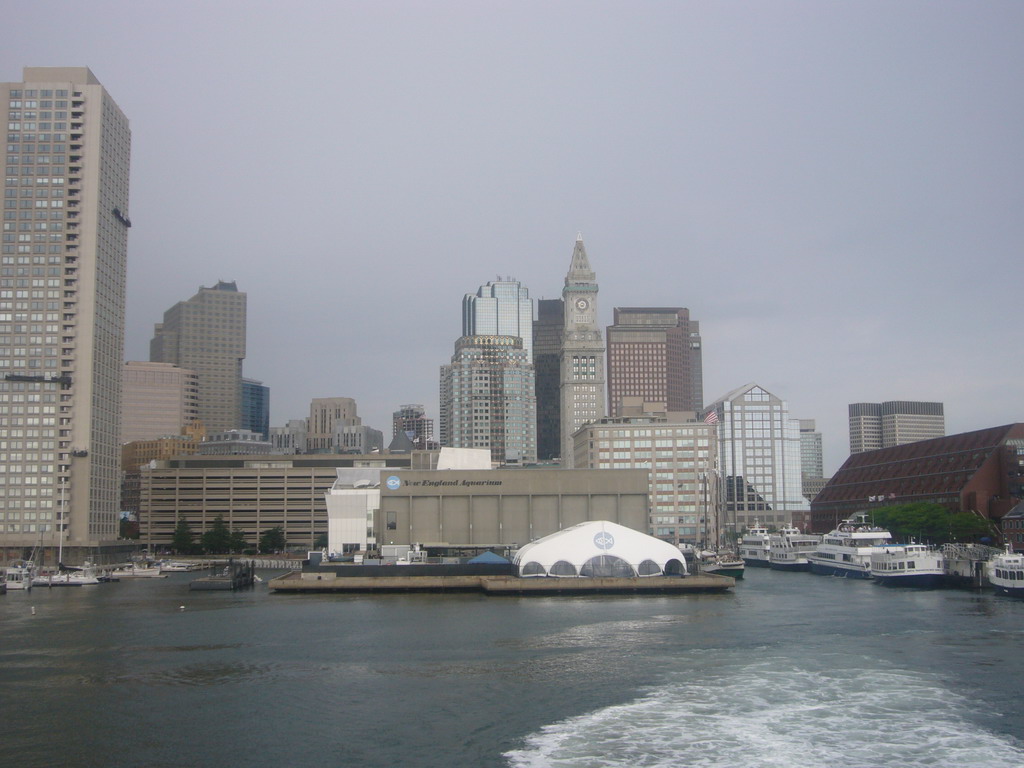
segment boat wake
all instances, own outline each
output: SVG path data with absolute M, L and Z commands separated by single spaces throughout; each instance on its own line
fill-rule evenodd
M 977 723 L 985 717 L 976 704 L 945 689 L 939 679 L 898 670 L 830 669 L 810 672 L 796 667 L 784 668 L 765 662 L 746 667 L 737 674 L 704 681 L 680 681 L 658 689 L 634 701 L 549 725 L 528 737 L 523 748 L 505 753 L 509 765 L 518 768 L 602 766 L 716 768 L 747 766 L 788 768 L 797 765 L 898 766 L 904 768 L 969 765 L 978 768 L 1017 768 L 1024 763 L 1024 746 L 1013 738 L 981 729 Z

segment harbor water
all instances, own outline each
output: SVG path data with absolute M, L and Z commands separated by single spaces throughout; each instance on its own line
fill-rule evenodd
M 746 578 L 726 595 L 539 597 L 488 597 L 480 594 L 290 595 L 270 593 L 264 585 L 240 592 L 188 592 L 193 573 L 80 588 L 42 589 L 0 596 L 0 732 L 6 761 L 21 768 L 58 765 L 165 768 L 185 766 L 555 766 L 566 767 L 906 766 L 1008 768 L 1024 766 L 1024 653 L 1024 601 L 967 591 L 887 589 L 867 582 L 748 568 Z

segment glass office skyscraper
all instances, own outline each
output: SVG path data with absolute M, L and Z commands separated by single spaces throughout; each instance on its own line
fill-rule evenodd
M 476 294 L 466 294 L 463 300 L 463 336 L 483 336 L 494 335 L 513 336 L 522 339 L 522 348 L 531 360 L 533 353 L 533 308 L 528 289 L 512 278 L 487 283 L 479 288 Z
M 440 384 L 440 441 L 443 446 L 463 448 L 489 448 L 493 463 L 501 465 L 535 463 L 537 459 L 537 419 L 533 351 L 533 309 L 527 288 L 512 279 L 499 280 L 482 285 L 476 294 L 465 294 L 462 305 L 463 335 L 456 342 L 450 364 L 441 367 Z

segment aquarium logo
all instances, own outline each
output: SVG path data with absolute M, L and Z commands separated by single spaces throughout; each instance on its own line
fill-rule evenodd
M 610 550 L 614 545 L 614 537 L 609 533 L 603 531 L 596 534 L 595 535 L 593 540 L 596 547 L 602 550 Z
M 396 476 L 389 476 L 386 481 L 386 487 L 390 490 L 396 490 L 400 488 L 401 484 L 400 479 Z

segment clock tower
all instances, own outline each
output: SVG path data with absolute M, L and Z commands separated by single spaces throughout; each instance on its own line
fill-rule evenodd
M 573 434 L 582 426 L 605 416 L 605 399 L 604 346 L 602 332 L 597 323 L 597 292 L 596 273 L 590 268 L 581 233 L 577 237 L 563 291 L 565 320 L 560 355 L 561 428 L 561 463 L 564 468 L 574 468 Z

